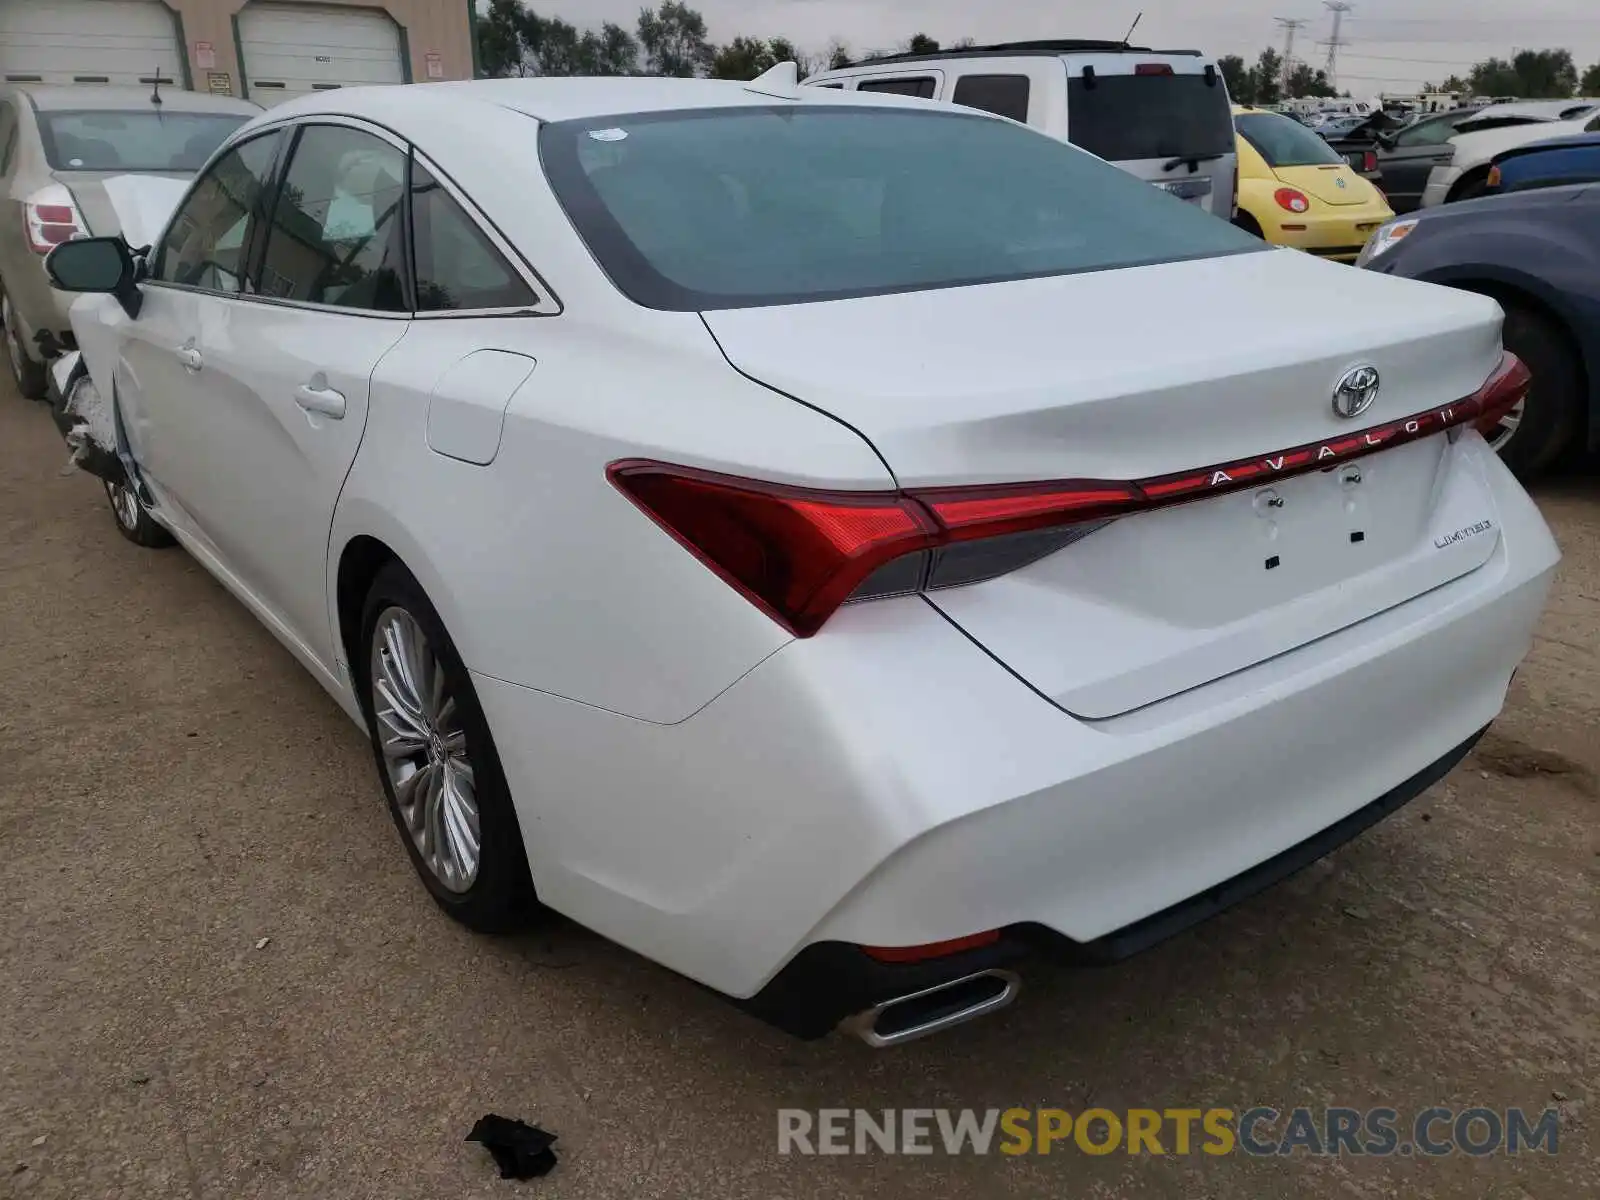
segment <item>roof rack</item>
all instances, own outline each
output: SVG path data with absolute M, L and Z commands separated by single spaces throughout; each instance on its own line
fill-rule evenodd
M 855 61 L 847 65 L 858 66 L 879 63 L 925 61 L 938 59 L 1017 55 L 1045 55 L 1054 56 L 1069 53 L 1156 53 L 1200 57 L 1202 52 L 1194 49 L 1168 50 L 1154 50 L 1147 46 L 1132 45 L 1117 41 L 1082 39 L 1045 39 L 956 48 L 928 53 L 901 53 L 875 56 Z

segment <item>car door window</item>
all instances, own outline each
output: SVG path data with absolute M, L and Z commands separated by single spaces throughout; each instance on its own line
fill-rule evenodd
M 1394 139 L 1397 147 L 1411 147 L 1443 144 L 1455 133 L 1455 121 L 1449 118 L 1441 120 L 1425 121 L 1401 131 Z
M 538 304 L 538 298 L 477 225 L 426 168 L 414 161 L 412 167 L 412 192 L 413 248 L 418 312 L 529 307 Z
M 1600 116 L 1596 116 L 1585 128 L 1585 132 L 1600 132 Z
M 260 283 L 260 294 L 286 300 L 382 312 L 409 311 L 404 287 L 402 202 L 407 155 L 380 137 L 344 125 L 309 125 L 303 128 L 295 145 L 268 223 Z
M 197 182 L 172 220 L 162 244 L 152 276 L 161 281 L 230 294 L 253 290 L 245 277 L 244 254 L 251 222 L 259 213 L 265 185 L 274 163 L 281 135 L 275 131 L 232 148 Z
M 1023 75 L 965 75 L 957 81 L 952 98 L 954 103 L 975 108 L 1026 123 L 1028 114 L 1029 94 L 1029 78 Z
M 879 92 L 930 99 L 936 95 L 937 81 L 933 76 L 920 76 L 883 79 L 872 79 L 859 82 L 856 90 L 860 91 Z

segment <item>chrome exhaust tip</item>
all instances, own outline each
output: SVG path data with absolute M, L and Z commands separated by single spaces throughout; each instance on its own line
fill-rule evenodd
M 1020 976 L 1009 970 L 989 969 L 890 1000 L 845 1019 L 841 1026 L 875 1048 L 895 1046 L 954 1027 L 1005 1008 L 1016 998 L 1021 986 Z

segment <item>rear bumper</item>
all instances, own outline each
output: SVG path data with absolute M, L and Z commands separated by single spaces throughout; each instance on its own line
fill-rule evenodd
M 1510 677 L 1528 649 L 1559 555 L 1537 510 L 1500 463 L 1477 441 L 1501 540 L 1480 569 L 1336 634 L 1122 717 L 1080 722 L 1031 691 L 918 597 L 846 607 L 817 638 L 791 643 L 695 715 L 673 726 L 654 725 L 481 676 L 474 677 L 508 775 L 540 898 L 580 922 L 793 1028 L 808 1030 L 886 988 L 917 990 L 911 971 L 873 966 L 861 982 L 845 982 L 854 946 L 914 946 L 1004 929 L 1001 944 L 918 970 L 964 972 L 986 957 L 1041 940 L 1112 959 L 1176 931 L 1324 853 L 1432 782 L 1499 712 Z M 842 999 L 824 1002 L 812 978 L 839 977 Z M 791 1018 L 800 995 L 822 1015 Z M 841 942 L 847 951 L 807 949 Z
M 1288 217 L 1276 228 L 1267 227 L 1267 239 L 1275 244 L 1302 250 L 1317 256 L 1342 261 L 1353 262 L 1374 230 L 1392 218 L 1392 213 L 1386 208 L 1363 206 L 1359 210 L 1328 215 L 1312 215 Z M 1304 225 L 1305 229 L 1287 229 L 1282 225 Z
M 798 1037 L 810 1039 L 826 1035 L 848 1017 L 899 997 L 986 970 L 1013 966 L 1032 955 L 1107 966 L 1146 950 L 1281 882 L 1345 844 L 1443 779 L 1470 751 L 1483 734 L 1482 729 L 1389 792 L 1313 836 L 1266 861 L 1202 893 L 1088 943 L 1076 942 L 1036 923 L 1006 928 L 997 943 L 922 963 L 896 964 L 875 960 L 857 946 L 841 942 L 815 942 L 800 952 L 755 996 L 739 1003 L 741 1008 Z

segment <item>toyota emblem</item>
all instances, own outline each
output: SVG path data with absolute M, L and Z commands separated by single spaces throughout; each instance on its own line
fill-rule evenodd
M 1341 418 L 1352 419 L 1361 415 L 1371 408 L 1378 395 L 1380 387 L 1380 375 L 1373 366 L 1360 366 L 1349 371 L 1340 379 L 1333 392 L 1332 407 L 1335 414 Z

